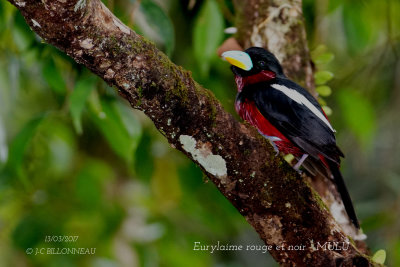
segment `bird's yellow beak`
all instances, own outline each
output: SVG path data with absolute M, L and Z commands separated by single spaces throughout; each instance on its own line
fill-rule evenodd
M 247 53 L 240 51 L 225 51 L 221 56 L 232 65 L 244 70 L 247 71 L 251 70 L 253 68 L 253 64 L 251 59 L 249 55 Z

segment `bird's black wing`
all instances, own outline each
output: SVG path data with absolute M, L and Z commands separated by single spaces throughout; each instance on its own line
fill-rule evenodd
M 239 95 L 239 98 L 248 98 L 253 100 L 256 106 L 263 116 L 275 127 L 292 142 L 304 151 L 312 157 L 308 160 L 313 171 L 321 172 L 325 176 L 329 176 L 334 179 L 337 189 L 341 196 L 346 211 L 354 225 L 359 229 L 359 223 L 354 210 L 350 196 L 345 185 L 339 169 L 340 157 L 344 155 L 337 146 L 333 130 L 329 124 L 321 118 L 324 114 L 318 102 L 302 87 L 286 79 L 277 79 L 271 82 L 264 82 L 246 86 L 242 91 L 243 95 Z M 320 164 L 321 160 L 320 155 L 324 157 L 324 164 Z M 323 169 L 326 168 L 332 174 L 330 175 Z
M 330 160 L 339 164 L 342 153 L 336 145 L 336 142 L 333 129 L 325 122 L 321 118 L 324 114 L 318 102 L 303 88 L 290 80 L 284 79 L 277 79 L 271 82 L 264 82 L 246 86 L 243 91 L 247 91 L 248 97 L 254 100 L 256 106 L 263 116 L 283 134 L 296 145 L 315 159 L 319 159 L 319 154 Z M 316 109 L 309 108 L 311 103 Z M 319 117 L 315 114 L 320 111 Z

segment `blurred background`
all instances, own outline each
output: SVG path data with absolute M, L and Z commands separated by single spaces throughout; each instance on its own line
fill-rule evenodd
M 101 80 L 50 45 L 46 44 L 31 31 L 18 11 L 6 1 L 0 1 L 0 266 L 144 266 L 148 267 L 159 266 L 277 266 L 268 254 L 260 252 L 224 252 L 194 251 L 194 242 L 212 245 L 218 243 L 244 245 L 262 244 L 255 232 L 197 167 L 180 153 L 171 148 L 149 119 L 140 112 L 132 110 L 125 101 Z M 388 266 L 400 266 L 400 124 L 400 0 L 366 0 L 360 1 L 338 0 L 304 0 L 303 5 L 310 48 L 317 71 L 315 76 L 322 103 L 337 131 L 338 143 L 346 155 L 342 169 L 371 250 L 386 249 Z M 196 80 L 214 92 L 227 110 L 234 114 L 233 106 L 236 90 L 228 65 L 216 56 L 216 48 L 228 37 L 223 29 L 234 25 L 234 10 L 230 0 L 141 0 L 111 0 L 104 2 L 122 21 L 157 44 L 176 63 L 192 71 Z M 35 254 L 35 248 L 96 248 L 95 255 L 61 255 Z M 46 242 L 46 237 L 55 235 L 78 236 L 77 242 Z M 30 256 L 26 252 L 28 248 L 34 249 Z

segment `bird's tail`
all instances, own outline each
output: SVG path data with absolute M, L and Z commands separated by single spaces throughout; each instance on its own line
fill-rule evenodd
M 352 222 L 357 228 L 358 230 L 360 227 L 359 222 L 356 215 L 352 202 L 352 201 L 348 192 L 339 168 L 338 164 L 330 160 L 327 160 L 328 165 L 331 172 L 333 176 L 338 192 L 339 192 L 346 211 L 349 217 Z

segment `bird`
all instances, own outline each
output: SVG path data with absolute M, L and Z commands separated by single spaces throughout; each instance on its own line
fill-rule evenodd
M 340 170 L 341 157 L 345 156 L 336 144 L 335 131 L 317 100 L 304 88 L 287 77 L 278 59 L 270 52 L 260 47 L 252 47 L 242 51 L 233 50 L 222 53 L 221 57 L 230 63 L 238 90 L 235 102 L 235 108 L 240 117 L 255 127 L 261 135 L 265 137 L 272 145 L 276 153 L 291 154 L 298 160 L 294 167 L 298 172 L 301 166 L 314 175 L 318 172 L 333 180 L 340 195 L 347 214 L 354 226 L 359 230 L 360 226 L 351 199 Z

